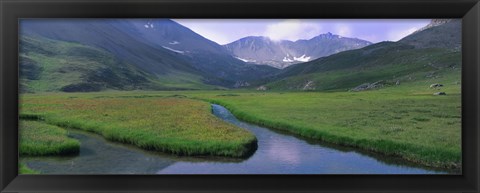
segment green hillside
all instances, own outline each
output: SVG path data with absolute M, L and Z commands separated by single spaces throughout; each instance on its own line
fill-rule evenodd
M 130 64 L 120 60 L 111 54 L 103 50 L 97 48 L 76 43 L 54 40 L 39 37 L 27 36 L 22 36 L 20 39 L 21 54 L 19 59 L 20 63 L 21 90 L 24 92 L 49 92 L 54 91 L 73 92 L 83 92 L 109 90 L 154 90 L 158 89 L 167 90 L 190 89 L 212 89 L 216 87 L 202 84 L 201 77 L 183 72 L 178 72 L 172 71 L 160 77 L 145 72 Z
M 355 50 L 347 51 L 305 63 L 294 65 L 273 76 L 258 82 L 256 86 L 262 85 L 271 90 L 349 90 L 363 84 L 371 84 L 377 82 L 379 87 L 382 87 L 423 80 L 434 80 L 445 74 L 451 74 L 456 77 L 457 81 L 460 81 L 461 55 L 460 47 L 461 43 L 461 22 L 456 20 L 443 25 L 430 28 L 412 34 L 397 42 L 382 42 L 359 49 Z
M 314 63 L 306 64 L 301 64 L 303 68 L 293 68 L 280 76 L 285 76 L 277 81 L 266 84 L 267 88 L 275 90 L 349 90 L 364 83 L 372 83 L 380 80 L 384 86 L 400 84 L 407 82 L 432 79 L 438 78 L 442 74 L 456 74 L 458 81 L 460 81 L 461 53 L 456 51 L 451 51 L 446 49 L 436 48 L 415 49 L 411 46 L 406 45 L 399 43 L 381 43 L 383 44 L 373 46 L 363 49 L 344 52 L 330 57 L 324 58 Z
M 278 70 L 272 67 L 246 63 L 233 57 L 221 46 L 214 42 L 203 37 L 191 30 L 169 19 L 85 19 L 79 20 L 57 19 L 49 19 L 47 20 L 21 20 L 20 25 L 20 37 L 38 37 L 65 42 L 73 42 L 105 51 L 110 56 L 115 58 L 117 63 L 121 62 L 139 71 L 145 72 L 148 76 L 143 78 L 154 80 L 154 86 L 133 86 L 139 89 L 170 90 L 175 89 L 209 89 L 219 87 L 233 88 L 237 83 L 271 75 Z M 144 24 L 154 22 L 155 28 L 145 28 Z M 107 86 L 116 90 L 129 90 L 129 88 L 118 88 L 118 86 Z M 72 90 L 79 92 L 85 91 L 75 86 Z M 98 76 L 96 81 L 109 81 L 107 80 L 97 80 L 102 78 Z M 22 50 L 28 49 L 20 45 Z M 204 86 L 208 84 L 217 86 Z M 41 49 L 50 50 L 45 47 Z

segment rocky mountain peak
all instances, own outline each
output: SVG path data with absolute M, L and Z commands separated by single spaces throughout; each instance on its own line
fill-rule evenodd
M 246 37 L 225 45 L 223 46 L 233 55 L 240 60 L 257 64 L 268 65 L 280 69 L 297 63 L 306 62 L 343 51 L 361 48 L 371 44 L 370 42 L 354 38 L 348 38 L 337 35 L 330 32 L 326 32 L 328 33 L 320 34 L 308 40 L 303 40 L 305 39 L 295 41 L 285 40 L 271 40 L 267 37 L 257 36 L 258 37 L 250 36 Z
M 430 23 L 426 26 L 420 29 L 413 33 L 416 33 L 430 28 L 438 26 L 451 22 L 454 19 L 432 19 Z
M 333 39 L 338 38 L 341 36 L 333 34 L 330 32 L 326 32 L 328 33 L 321 34 L 311 39 Z
M 432 20 L 429 25 L 426 26 L 432 26 L 430 27 L 441 25 L 449 22 L 453 20 L 451 19 L 432 19 Z

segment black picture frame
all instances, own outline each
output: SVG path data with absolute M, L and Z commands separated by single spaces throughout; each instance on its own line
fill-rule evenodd
M 293 192 L 480 192 L 479 118 L 480 44 L 480 3 L 476 0 L 298 0 L 245 0 L 241 1 L 229 0 L 105 0 L 0 0 L 0 40 L 1 44 L 0 87 L 0 192 Z M 18 22 L 19 18 L 462 18 L 462 141 L 463 163 L 462 175 L 18 175 Z

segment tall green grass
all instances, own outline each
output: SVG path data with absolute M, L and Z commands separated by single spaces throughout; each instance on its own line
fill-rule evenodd
M 170 97 L 162 98 L 149 97 L 145 98 L 115 98 L 89 97 L 71 98 L 61 94 L 49 94 L 40 97 L 32 95 L 22 98 L 21 105 L 21 117 L 35 117 L 43 119 L 47 123 L 66 128 L 74 128 L 97 133 L 112 141 L 120 142 L 134 145 L 144 149 L 165 152 L 180 155 L 205 155 L 239 157 L 249 156 L 256 148 L 256 138 L 252 133 L 225 122 L 212 115 L 210 104 L 202 101 Z
M 80 146 L 80 141 L 67 137 L 67 131 L 59 127 L 35 121 L 22 120 L 19 124 L 20 125 L 19 134 L 19 151 L 20 155 L 27 156 L 44 156 L 55 155 L 78 154 Z
M 258 125 L 289 132 L 305 137 L 318 140 L 346 146 L 355 147 L 374 152 L 381 153 L 388 156 L 393 156 L 400 157 L 407 160 L 427 166 L 447 168 L 459 168 L 461 163 L 461 154 L 459 151 L 446 149 L 443 147 L 421 146 L 416 144 L 395 141 L 388 138 L 380 139 L 374 139 L 362 138 L 365 136 L 354 136 L 339 135 L 313 127 L 304 126 L 300 126 L 282 121 L 265 119 L 260 116 L 253 116 L 241 110 L 242 109 L 228 103 L 216 100 L 209 100 L 213 103 L 224 106 L 232 112 L 238 119 Z M 385 130 L 392 130 L 392 133 L 398 132 L 396 130 L 391 128 Z M 330 127 L 334 130 L 334 125 Z

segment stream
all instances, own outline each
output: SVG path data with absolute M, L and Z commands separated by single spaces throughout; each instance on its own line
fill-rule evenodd
M 44 174 L 446 174 L 456 172 L 423 167 L 397 158 L 392 158 L 351 148 L 333 145 L 310 140 L 304 138 L 239 121 L 224 107 L 213 104 L 212 107 L 214 115 L 223 120 L 248 130 L 256 135 L 258 142 L 258 148 L 253 155 L 245 159 L 241 159 L 217 157 L 194 157 L 178 156 L 142 150 L 133 146 L 107 141 L 98 135 L 76 130 L 69 130 L 70 136 L 77 139 L 81 142 L 81 146 L 79 155 L 68 157 L 29 157 L 21 159 L 27 166 Z

